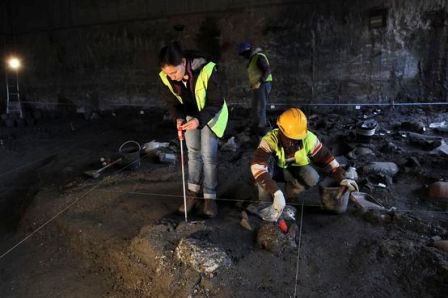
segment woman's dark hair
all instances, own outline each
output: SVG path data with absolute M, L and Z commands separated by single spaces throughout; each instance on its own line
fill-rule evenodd
M 182 62 L 182 58 L 184 58 L 184 52 L 181 46 L 177 41 L 172 41 L 174 42 L 171 42 L 166 46 L 161 49 L 159 55 L 159 66 L 162 67 L 169 65 L 176 66 L 181 64 Z

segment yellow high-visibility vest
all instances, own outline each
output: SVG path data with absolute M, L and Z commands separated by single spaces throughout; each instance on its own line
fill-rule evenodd
M 195 98 L 197 106 L 199 112 L 203 110 L 206 104 L 207 92 L 206 94 L 209 79 L 215 69 L 216 64 L 212 62 L 208 62 L 201 70 L 196 81 L 195 86 Z M 225 99 L 223 105 L 221 109 L 207 124 L 211 130 L 215 133 L 217 137 L 221 138 L 224 134 L 227 125 L 228 119 L 228 109 Z M 173 88 L 168 79 L 168 77 L 162 70 L 159 75 L 164 85 L 166 85 L 173 95 L 178 99 L 181 104 L 183 104 L 183 100 L 179 95 L 174 92 Z
M 316 135 L 310 131 L 308 131 L 306 136 L 303 140 L 303 144 L 302 148 L 295 152 L 294 157 L 294 162 L 289 165 L 293 166 L 304 166 L 310 164 L 309 154 L 311 153 L 318 139 Z M 278 128 L 274 129 L 264 136 L 263 139 L 268 143 L 270 148 L 274 151 L 277 164 L 280 168 L 287 168 L 288 164 L 287 163 L 284 149 L 280 142 L 279 133 L 280 133 Z
M 250 86 L 252 86 L 259 82 L 263 74 L 262 72 L 257 65 L 257 61 L 261 56 L 265 58 L 269 66 L 269 62 L 265 54 L 260 53 L 256 53 L 256 54 L 249 59 L 251 59 L 247 68 L 248 72 Z M 269 75 L 266 80 L 266 82 L 272 81 L 272 74 L 269 74 Z

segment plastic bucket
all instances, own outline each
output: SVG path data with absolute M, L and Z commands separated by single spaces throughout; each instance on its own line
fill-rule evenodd
M 374 135 L 378 125 L 377 121 L 376 121 L 372 119 L 361 122 L 357 125 L 356 130 L 357 140 L 363 143 L 369 143 L 372 136 Z
M 331 178 L 327 178 L 322 181 L 319 188 L 320 192 L 321 204 L 322 209 L 326 210 L 330 212 L 340 214 L 346 212 L 349 200 L 349 191 L 345 191 L 342 196 L 338 199 L 336 198 L 340 190 L 340 186 Z
M 141 163 L 140 160 L 140 155 L 141 147 L 139 143 L 135 141 L 130 140 L 123 143 L 119 148 L 119 152 L 121 156 L 122 160 L 121 162 L 122 166 L 127 168 L 125 169 L 128 169 L 133 170 L 139 168 Z

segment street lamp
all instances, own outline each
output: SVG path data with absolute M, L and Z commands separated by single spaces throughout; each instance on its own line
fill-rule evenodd
M 21 68 L 21 62 L 19 58 L 12 56 L 7 60 L 8 67 L 15 72 L 15 82 L 11 82 L 8 76 L 8 72 L 5 68 L 6 89 L 7 93 L 7 102 L 6 113 L 8 114 L 11 112 L 18 112 L 20 117 L 23 118 L 22 106 L 20 101 L 19 82 L 18 70 Z

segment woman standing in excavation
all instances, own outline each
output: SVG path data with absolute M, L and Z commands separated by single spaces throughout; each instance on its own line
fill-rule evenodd
M 204 199 L 203 214 L 209 217 L 215 217 L 217 213 L 216 203 L 218 138 L 222 137 L 226 128 L 228 119 L 228 111 L 215 63 L 208 61 L 206 57 L 201 57 L 182 50 L 181 46 L 175 41 L 160 49 L 159 58 L 159 64 L 161 68 L 159 75 L 164 87 L 164 99 L 168 104 L 171 116 L 176 123 L 176 128 L 185 132 L 185 138 L 188 151 L 188 184 L 186 208 L 187 212 L 197 205 L 201 186 L 201 180 L 203 177 L 203 195 Z M 184 204 L 177 210 L 184 213 Z

